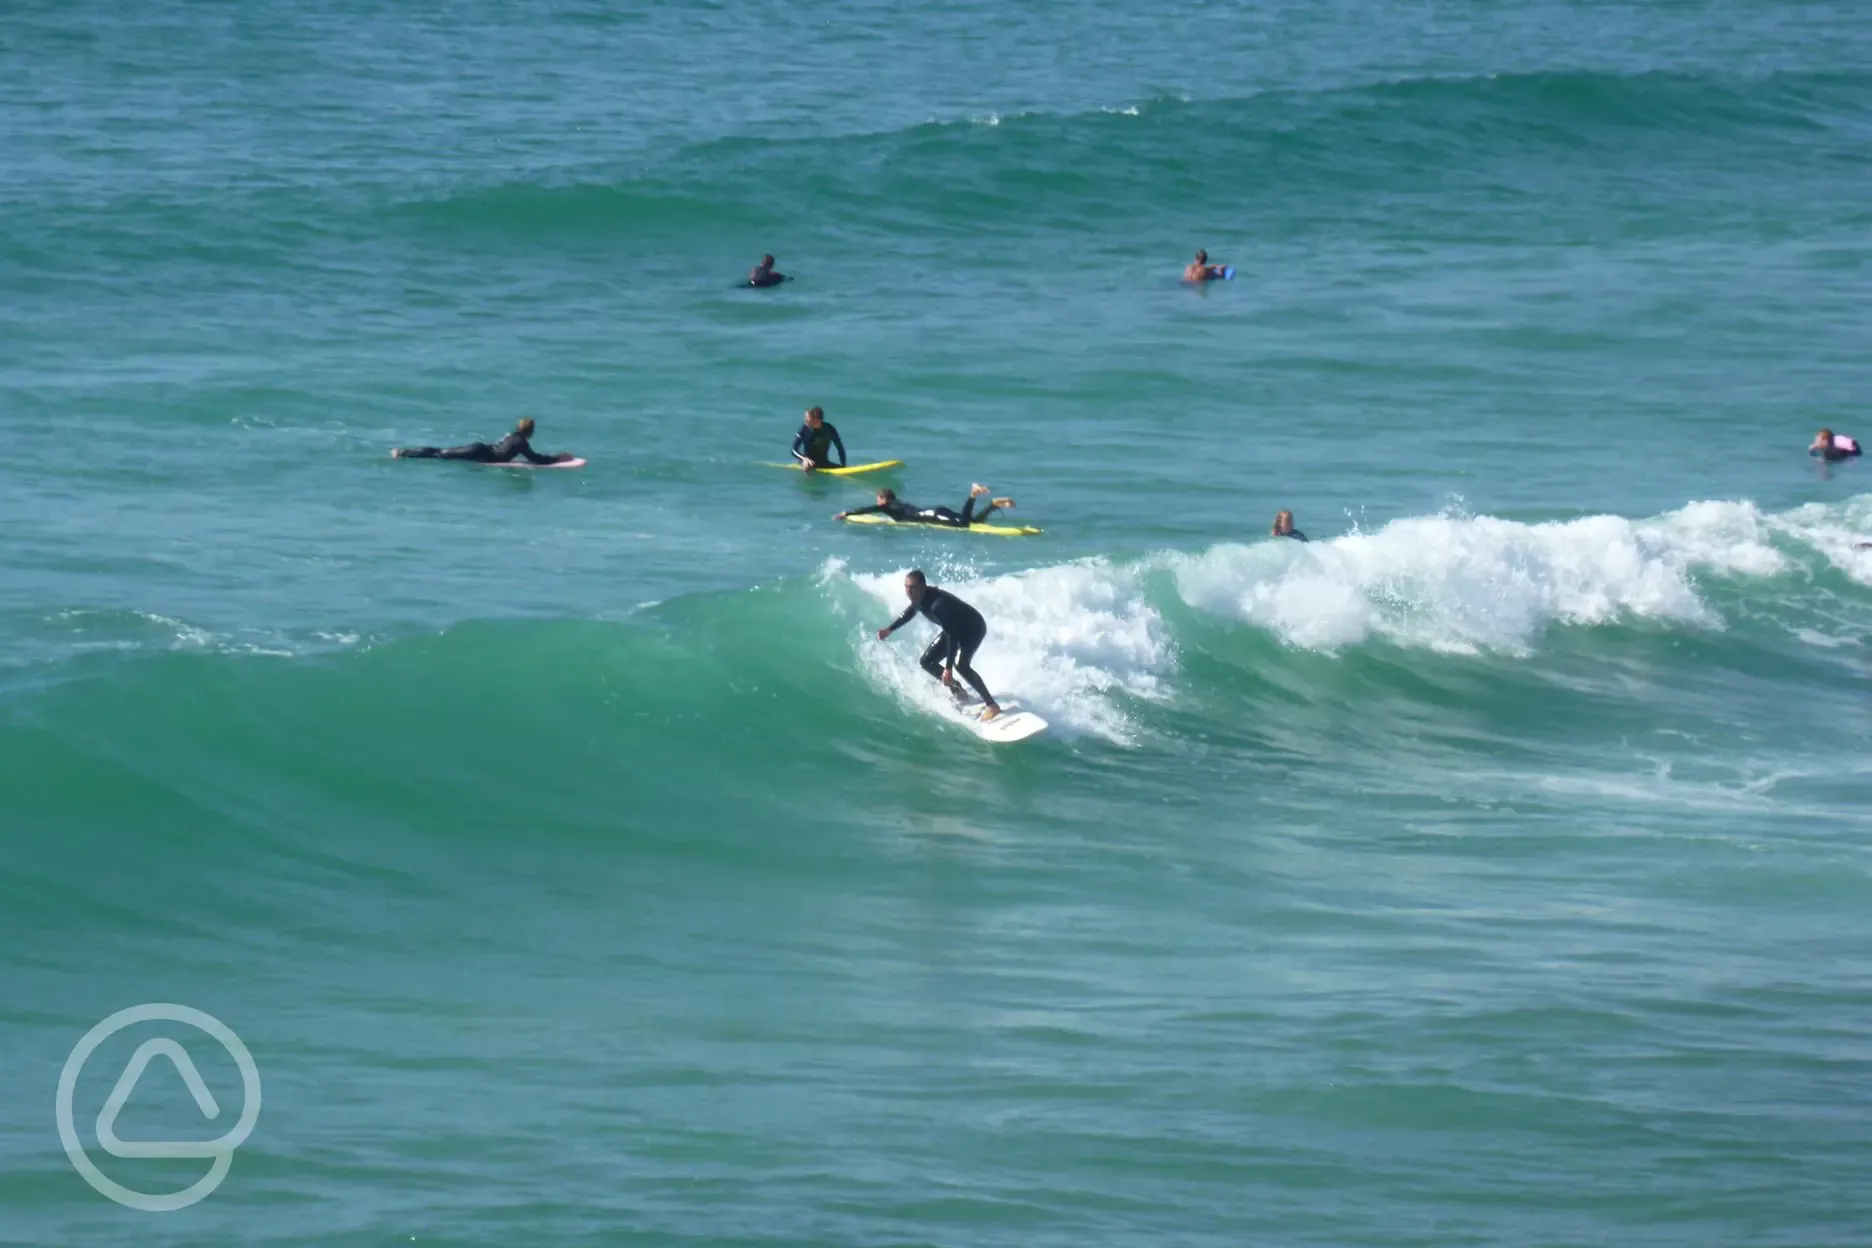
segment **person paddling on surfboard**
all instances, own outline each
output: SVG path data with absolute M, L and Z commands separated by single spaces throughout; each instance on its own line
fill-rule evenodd
M 1303 542 L 1310 540 L 1303 533 L 1294 527 L 1292 511 L 1284 510 L 1278 512 L 1274 520 L 1270 531 L 1272 536 L 1290 538 Z
M 1195 254 L 1194 260 L 1184 269 L 1183 278 L 1185 282 L 1200 282 L 1222 279 L 1224 266 L 1209 264 L 1207 250 L 1199 249 Z
M 766 254 L 761 257 L 760 263 L 749 273 L 748 286 L 759 288 L 779 285 L 788 279 L 786 275 L 774 271 L 775 258 L 770 254 Z
M 537 423 L 530 417 L 519 420 L 514 431 L 491 446 L 483 441 L 450 448 L 424 447 L 392 449 L 393 458 L 431 458 L 504 465 L 522 457 L 538 467 L 569 462 L 577 457 L 569 453 L 548 455 L 535 452 L 529 444 Z
M 995 510 L 1015 507 L 1014 500 L 1007 497 L 992 499 L 978 516 L 975 511 L 976 500 L 988 494 L 990 488 L 979 483 L 972 486 L 969 496 L 961 513 L 945 507 L 920 508 L 899 499 L 891 488 L 878 489 L 876 505 L 837 513 L 833 518 L 841 520 L 854 516 L 880 513 L 899 523 L 919 523 L 967 529 L 972 523 L 985 522 Z
M 936 624 L 941 631 L 919 660 L 921 667 L 948 687 L 959 703 L 964 697 L 953 681 L 958 671 L 980 697 L 985 707 L 980 717 L 984 721 L 1000 716 L 1000 707 L 971 665 L 971 659 L 987 635 L 985 620 L 976 609 L 949 592 L 928 584 L 924 572 L 914 569 L 905 574 L 904 589 L 911 605 L 888 627 L 878 630 L 878 639 L 884 640 L 920 613 Z
M 803 424 L 792 443 L 791 453 L 804 471 L 811 472 L 818 468 L 830 467 L 830 449 L 836 445 L 839 458 L 837 467 L 846 467 L 846 451 L 836 427 L 825 421 L 822 408 L 815 406 L 806 411 Z
M 1821 429 L 1809 449 L 1809 455 L 1819 457 L 1829 463 L 1860 456 L 1862 452 L 1858 442 L 1849 436 L 1835 434 L 1829 429 Z

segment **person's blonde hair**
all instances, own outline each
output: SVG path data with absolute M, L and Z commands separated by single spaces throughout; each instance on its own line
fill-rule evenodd
M 520 418 L 516 426 L 516 430 L 522 437 L 531 438 L 535 430 L 536 424 L 535 420 L 530 417 Z

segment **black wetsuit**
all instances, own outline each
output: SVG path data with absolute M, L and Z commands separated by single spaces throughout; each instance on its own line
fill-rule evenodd
M 940 681 L 945 663 L 964 678 L 987 705 L 995 705 L 995 701 L 971 664 L 971 658 L 986 637 L 986 621 L 975 608 L 944 590 L 928 585 L 920 601 L 909 606 L 888 628 L 892 633 L 920 613 L 938 625 L 941 631 L 919 660 L 921 666 Z
M 1810 448 L 1810 455 L 1821 458 L 1827 462 L 1838 462 L 1845 459 L 1860 456 L 1862 452 L 1856 441 L 1851 444 L 1852 449 L 1848 450 L 1841 446 L 1836 435 L 1835 440 L 1825 448 Z
M 509 463 L 520 457 L 535 465 L 548 465 L 561 462 L 568 457 L 564 455 L 543 455 L 533 450 L 528 439 L 516 431 L 508 435 L 492 446 L 484 442 L 476 442 L 452 448 L 420 447 L 401 450 L 401 458 L 433 458 L 495 464 Z
M 802 424 L 792 446 L 792 455 L 803 463 L 809 463 L 816 468 L 830 467 L 830 448 L 836 445 L 839 456 L 838 468 L 846 466 L 846 452 L 839 434 L 834 425 L 822 421 L 820 428 L 815 430 L 808 425 Z
M 778 285 L 789 279 L 784 275 L 764 266 L 758 266 L 749 273 L 748 286 L 759 288 Z
M 847 516 L 882 513 L 899 523 L 916 523 L 961 528 L 966 528 L 979 520 L 984 521 L 997 508 L 990 502 L 978 518 L 974 513 L 976 498 L 972 497 L 967 500 L 961 514 L 945 507 L 920 508 L 899 500 L 886 504 L 859 508 L 848 511 Z
M 1296 529 L 1292 529 L 1284 533 L 1276 534 L 1276 536 L 1294 539 L 1303 542 L 1308 542 L 1309 540 L 1302 532 Z

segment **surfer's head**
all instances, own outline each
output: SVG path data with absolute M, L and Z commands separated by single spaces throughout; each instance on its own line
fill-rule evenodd
M 1275 536 L 1283 536 L 1291 532 L 1293 528 L 1293 516 L 1290 510 L 1280 510 L 1275 516 L 1270 533 Z
M 805 414 L 805 422 L 808 427 L 816 429 L 822 425 L 824 418 L 823 409 L 817 405 L 808 409 Z
M 1834 433 L 1829 429 L 1823 428 L 1817 433 L 1814 443 L 1815 447 L 1830 447 L 1833 443 Z
M 760 267 L 764 269 L 771 269 L 776 262 L 774 256 L 770 254 L 763 254 L 760 260 Z
M 516 426 L 516 431 L 520 436 L 530 439 L 535 432 L 536 422 L 532 417 L 519 419 Z
M 920 602 L 927 588 L 927 582 L 924 572 L 919 569 L 912 569 L 905 575 L 904 586 L 907 597 L 912 603 Z
M 887 488 L 880 488 L 877 492 L 876 497 L 877 505 L 882 506 L 888 506 L 896 501 L 896 496 L 893 489 Z
M 1199 249 L 1195 254 L 1194 261 L 1198 264 L 1206 264 L 1208 260 L 1208 254 L 1205 249 Z

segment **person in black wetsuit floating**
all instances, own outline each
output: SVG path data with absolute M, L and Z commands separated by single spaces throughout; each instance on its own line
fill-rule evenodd
M 920 612 L 942 630 L 921 657 L 919 665 L 949 688 L 959 702 L 964 697 L 953 681 L 958 671 L 984 702 L 983 721 L 999 716 L 1000 707 L 970 663 L 986 636 L 985 620 L 976 609 L 949 592 L 928 584 L 924 572 L 914 569 L 906 574 L 904 586 L 910 605 L 891 625 L 877 632 L 882 641 Z
M 1821 429 L 1809 449 L 1809 454 L 1830 463 L 1860 456 L 1862 452 L 1857 440 L 1849 436 L 1835 434 L 1831 429 Z
M 788 280 L 787 276 L 774 270 L 775 259 L 770 253 L 762 256 L 759 264 L 750 273 L 747 285 L 758 288 L 776 286 Z
M 450 448 L 424 447 L 392 449 L 393 458 L 431 458 L 504 465 L 522 457 L 533 465 L 543 466 L 567 462 L 577 457 L 569 453 L 550 455 L 538 453 L 531 448 L 530 440 L 535 430 L 535 420 L 523 417 L 517 424 L 515 430 L 491 446 L 483 441 Z
M 1272 536 L 1290 538 L 1305 542 L 1309 541 L 1304 533 L 1294 528 L 1293 515 L 1290 510 L 1283 510 L 1278 512 L 1274 520 L 1270 531 Z
M 961 514 L 942 506 L 923 508 L 903 502 L 888 488 L 878 490 L 876 505 L 838 513 L 833 518 L 842 520 L 854 516 L 882 513 L 898 523 L 928 524 L 946 527 L 966 528 L 974 523 L 985 522 L 995 510 L 1015 507 L 1014 499 L 1004 497 L 991 500 L 978 516 L 975 512 L 976 500 L 988 494 L 989 486 L 974 484 Z
M 839 457 L 837 467 L 846 467 L 846 451 L 836 427 L 825 421 L 822 407 L 814 406 L 806 411 L 804 421 L 793 442 L 791 452 L 804 471 L 810 472 L 820 468 L 830 467 L 830 450 L 836 445 Z

